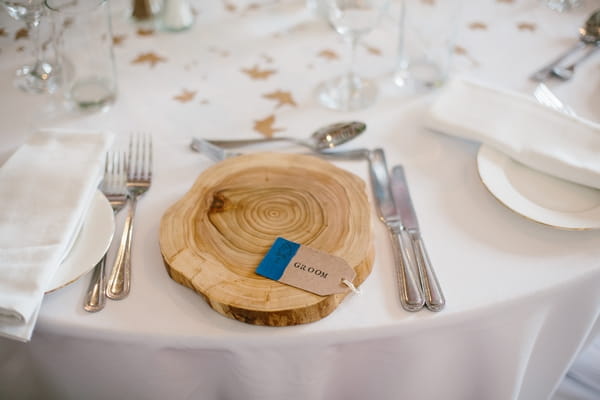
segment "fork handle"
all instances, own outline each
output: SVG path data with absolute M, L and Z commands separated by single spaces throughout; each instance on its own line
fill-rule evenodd
M 106 289 L 106 296 L 114 300 L 119 300 L 125 298 L 129 294 L 131 278 L 131 249 L 135 211 L 137 203 L 137 197 L 132 195 L 128 214 L 126 218 L 116 258 L 109 279 Z
M 104 281 L 106 256 L 106 253 L 95 267 L 89 287 L 85 297 L 84 306 L 84 310 L 88 312 L 96 312 L 102 310 L 105 305 L 105 285 Z

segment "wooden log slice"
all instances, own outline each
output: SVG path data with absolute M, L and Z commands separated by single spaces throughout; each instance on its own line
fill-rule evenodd
M 200 175 L 190 190 L 163 215 L 160 228 L 160 246 L 165 265 L 171 278 L 201 294 L 214 310 L 230 318 L 257 325 L 284 326 L 316 321 L 331 313 L 348 293 L 321 296 L 259 276 L 254 271 L 278 236 L 343 258 L 357 272 L 353 284 L 359 286 L 371 272 L 374 256 L 370 210 L 363 180 L 352 174 L 316 157 L 294 154 L 256 153 L 230 158 L 209 168 Z

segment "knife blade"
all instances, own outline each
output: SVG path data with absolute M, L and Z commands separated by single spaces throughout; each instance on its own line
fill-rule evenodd
M 422 239 L 418 222 L 411 198 L 403 167 L 399 165 L 393 167 L 391 179 L 391 191 L 402 222 L 403 228 L 408 234 L 410 238 L 418 269 L 423 289 L 425 300 L 425 305 L 432 311 L 441 311 L 445 305 L 445 299 Z
M 390 180 L 385 155 L 382 149 L 378 148 L 369 152 L 369 174 L 378 216 L 381 221 L 386 225 L 391 241 L 400 292 L 401 306 L 408 311 L 414 312 L 423 308 L 424 300 L 421 288 L 412 265 L 410 254 L 407 250 L 410 246 L 410 240 L 402 229 L 401 219 L 395 204 L 390 185 Z

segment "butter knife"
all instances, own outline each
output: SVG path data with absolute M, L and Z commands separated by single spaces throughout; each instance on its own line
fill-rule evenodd
M 390 180 L 385 155 L 382 149 L 378 148 L 369 152 L 369 171 L 378 217 L 386 226 L 390 235 L 398 281 L 400 289 L 400 298 L 402 307 L 408 311 L 417 311 L 423 308 L 424 300 L 420 285 L 411 266 L 411 257 L 408 251 L 410 240 L 402 229 L 401 218 L 395 204 L 390 185 Z
M 402 221 L 403 228 L 408 234 L 410 238 L 415 256 L 425 298 L 425 305 L 432 311 L 441 311 L 445 305 L 445 299 L 435 273 L 433 269 L 421 235 L 416 214 L 413 206 L 405 176 L 403 167 L 398 165 L 392 168 L 391 188 L 394 199 Z

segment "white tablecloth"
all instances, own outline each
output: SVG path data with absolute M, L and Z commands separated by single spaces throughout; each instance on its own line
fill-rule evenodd
M 600 233 L 596 231 L 563 231 L 535 223 L 503 207 L 481 184 L 475 160 L 477 145 L 425 130 L 421 118 L 435 93 L 405 93 L 391 83 L 397 33 L 392 15 L 359 46 L 358 71 L 379 81 L 381 97 L 371 109 L 347 114 L 323 109 L 314 98 L 316 84 L 346 69 L 346 47 L 326 23 L 306 10 L 303 1 L 193 2 L 197 20 L 191 30 L 177 34 L 139 29 L 126 19 L 127 2 L 112 2 L 119 87 L 118 100 L 108 112 L 83 115 L 60 111 L 59 93 L 53 96 L 26 95 L 11 86 L 12 70 L 26 58 L 28 43 L 15 37 L 19 25 L 0 13 L 0 163 L 12 153 L 28 133 L 40 127 L 108 129 L 118 133 L 117 146 L 125 146 L 130 133 L 147 132 L 153 134 L 155 175 L 151 190 L 139 201 L 133 251 L 133 288 L 127 300 L 109 302 L 102 312 L 88 315 L 81 306 L 90 275 L 46 297 L 31 343 L 0 340 L 0 398 L 288 399 L 545 399 L 550 397 L 578 353 L 600 328 Z M 212 162 L 189 149 L 190 137 L 259 137 L 265 132 L 302 138 L 326 123 L 348 119 L 365 120 L 369 129 L 349 147 L 385 147 L 389 164 L 403 163 L 427 247 L 448 301 L 444 312 L 407 313 L 400 308 L 387 232 L 372 213 L 377 261 L 359 296 L 351 295 L 331 315 L 316 323 L 282 328 L 252 326 L 226 318 L 210 309 L 201 297 L 168 278 L 157 246 L 160 215 L 187 191 L 198 175 Z M 465 0 L 453 72 L 529 94 L 535 85 L 526 79 L 532 71 L 575 42 L 578 26 L 600 2 L 589 0 L 580 8 L 561 14 L 546 9 L 540 0 L 481 2 Z M 551 85 L 557 94 L 583 117 L 600 120 L 600 59 L 591 57 L 571 82 Z M 340 166 L 367 179 L 365 162 L 338 162 Z M 292 102 L 275 93 L 290 93 Z

